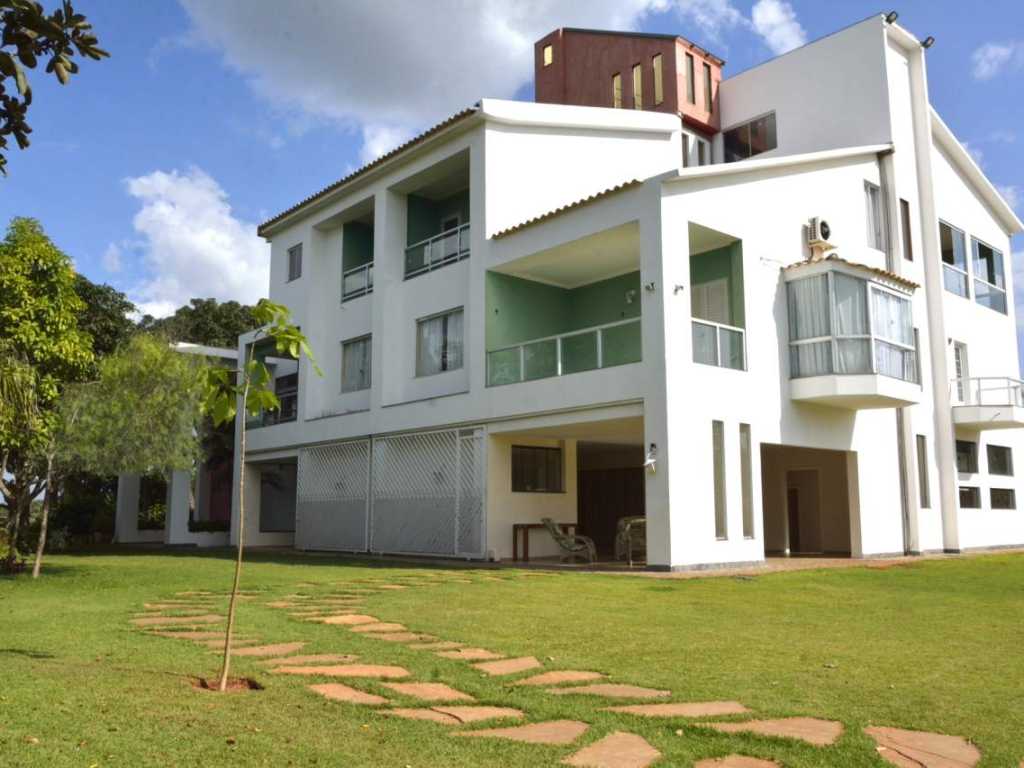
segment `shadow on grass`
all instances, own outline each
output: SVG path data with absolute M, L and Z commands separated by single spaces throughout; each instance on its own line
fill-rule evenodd
M 50 659 L 57 658 L 52 654 L 28 649 L 16 648 L 0 648 L 0 656 L 20 656 L 32 659 Z

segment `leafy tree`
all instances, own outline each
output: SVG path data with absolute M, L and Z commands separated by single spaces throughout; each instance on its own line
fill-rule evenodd
M 86 17 L 75 12 L 69 0 L 63 0 L 61 7 L 47 15 L 41 4 L 32 0 L 0 0 L 0 174 L 6 175 L 6 151 L 11 134 L 21 150 L 28 147 L 31 129 L 27 122 L 27 111 L 32 102 L 32 92 L 23 68 L 35 69 L 40 58 L 48 58 L 45 71 L 55 75 L 61 84 L 66 84 L 79 67 L 73 59 L 75 53 L 95 61 L 110 55 L 97 46 L 98 42 Z M 9 92 L 12 79 L 14 90 Z
M 233 301 L 220 303 L 214 299 L 193 298 L 188 305 L 180 307 L 172 316 L 156 319 L 146 314 L 140 322 L 140 328 L 146 331 L 162 333 L 172 340 L 221 347 L 236 348 L 239 335 L 255 329 L 258 324 L 254 315 L 254 307 Z
M 83 275 L 77 274 L 75 278 L 75 292 L 84 304 L 84 309 L 78 314 L 78 327 L 90 335 L 93 341 L 93 351 L 97 357 L 107 356 L 123 345 L 136 330 L 136 326 L 130 316 L 137 308 L 123 293 L 108 285 L 94 283 Z
M 263 361 L 254 356 L 259 341 L 270 341 L 279 353 L 297 359 L 305 355 L 318 375 L 322 375 L 313 358 L 306 338 L 291 320 L 289 310 L 284 306 L 262 299 L 253 309 L 253 316 L 260 327 L 250 345 L 246 356 L 236 370 L 211 365 L 206 371 L 204 409 L 216 426 L 235 420 L 239 402 L 248 414 L 255 415 L 265 410 L 276 410 L 280 404 L 272 388 L 273 378 Z M 218 687 L 220 691 L 225 691 L 228 683 L 236 609 L 241 577 L 245 532 L 245 495 L 244 470 L 246 458 L 246 418 L 240 419 L 239 465 L 242 469 L 237 490 L 239 507 L 236 560 L 229 606 L 222 665 Z

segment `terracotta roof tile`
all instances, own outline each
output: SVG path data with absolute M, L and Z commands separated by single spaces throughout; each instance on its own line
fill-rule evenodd
M 829 255 L 819 261 L 803 260 L 783 267 L 783 271 L 790 271 L 822 262 L 838 263 L 858 269 L 867 271 L 883 278 L 901 285 L 911 290 L 918 288 L 919 284 L 894 272 L 847 260 L 835 255 Z

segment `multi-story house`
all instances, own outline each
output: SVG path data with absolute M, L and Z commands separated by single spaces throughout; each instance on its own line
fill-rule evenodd
M 548 519 L 575 524 L 608 554 L 621 517 L 646 516 L 647 563 L 658 569 L 759 562 L 772 553 L 871 556 L 1024 544 L 1024 510 L 1017 509 L 1014 458 L 1023 452 L 1024 400 L 1018 365 L 1009 240 L 1023 225 L 929 104 L 925 44 L 890 19 L 873 17 L 729 78 L 719 57 L 677 36 L 559 29 L 536 43 L 536 103 L 484 99 L 262 224 L 258 232 L 272 244 L 269 297 L 288 306 L 310 341 L 324 376 L 317 376 L 306 362 L 270 359 L 287 408 L 250 428 L 244 474 L 250 506 L 248 541 L 309 549 L 509 559 L 515 528 Z M 534 532 L 533 555 L 555 553 L 552 537 Z

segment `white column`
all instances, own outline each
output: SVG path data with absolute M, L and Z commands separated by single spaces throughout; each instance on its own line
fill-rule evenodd
M 176 470 L 171 473 L 171 478 L 168 484 L 164 538 L 165 544 L 178 544 L 187 543 L 189 539 L 188 525 L 190 504 L 191 472 Z
M 118 476 L 117 497 L 116 501 L 114 543 L 131 543 L 138 540 L 138 522 L 140 487 L 141 477 L 136 474 L 124 474 Z

